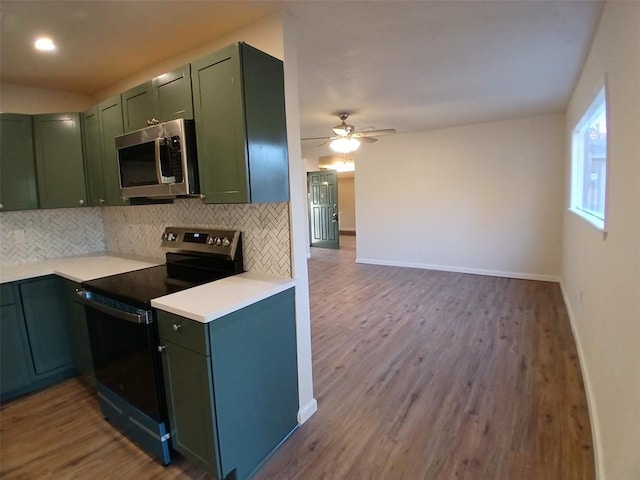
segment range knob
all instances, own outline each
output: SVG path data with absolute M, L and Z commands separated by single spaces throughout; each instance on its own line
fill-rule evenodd
M 216 237 L 215 240 L 215 245 L 217 246 L 221 246 L 222 244 L 222 239 L 220 237 Z
M 226 236 L 222 240 L 222 246 L 225 247 L 229 247 L 231 243 Z
M 206 243 L 208 245 L 214 245 L 215 242 L 214 237 L 210 236 L 208 236 Z
M 166 240 L 169 241 L 174 241 L 178 238 L 177 237 L 174 233 L 170 232 L 166 234 Z

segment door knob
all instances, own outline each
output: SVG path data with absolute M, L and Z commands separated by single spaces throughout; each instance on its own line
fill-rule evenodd
M 157 351 L 160 353 L 163 353 L 166 348 L 166 345 L 160 345 L 157 347 Z

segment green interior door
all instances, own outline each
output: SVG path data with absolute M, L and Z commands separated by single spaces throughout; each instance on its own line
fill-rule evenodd
M 338 194 L 337 179 L 337 175 L 335 171 L 329 170 L 313 172 L 307 173 L 308 179 L 308 192 L 310 219 L 310 245 L 315 247 L 339 249 L 339 243 Z

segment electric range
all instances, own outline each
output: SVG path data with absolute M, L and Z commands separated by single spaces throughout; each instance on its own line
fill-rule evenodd
M 84 304 L 98 395 L 105 418 L 135 443 L 164 464 L 170 463 L 172 457 L 161 358 L 158 348 L 158 332 L 155 312 L 150 305 L 152 299 L 243 272 L 242 244 L 240 231 L 181 227 L 167 227 L 162 235 L 161 246 L 167 250 L 165 264 L 83 282 L 78 293 L 80 301 Z

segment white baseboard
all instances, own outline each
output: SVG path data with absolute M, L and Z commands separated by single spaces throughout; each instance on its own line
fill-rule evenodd
M 314 398 L 304 406 L 300 408 L 297 416 L 298 424 L 302 425 L 304 423 L 314 414 L 315 414 L 318 408 L 317 405 L 317 400 Z
M 592 389 L 585 355 L 582 348 L 582 344 L 575 322 L 572 306 L 562 281 L 560 281 L 560 285 L 563 298 L 568 314 L 573 335 L 578 355 L 586 396 L 593 440 L 596 480 L 606 480 L 606 475 L 604 469 L 604 464 L 602 456 L 601 439 L 598 417 L 595 405 L 595 397 Z
M 357 257 L 356 263 L 390 266 L 413 268 L 471 274 L 511 278 L 542 281 L 556 282 L 560 282 L 560 277 L 556 275 L 546 275 L 526 273 L 489 270 L 429 264 L 409 262 L 403 262 L 361 258 Z

